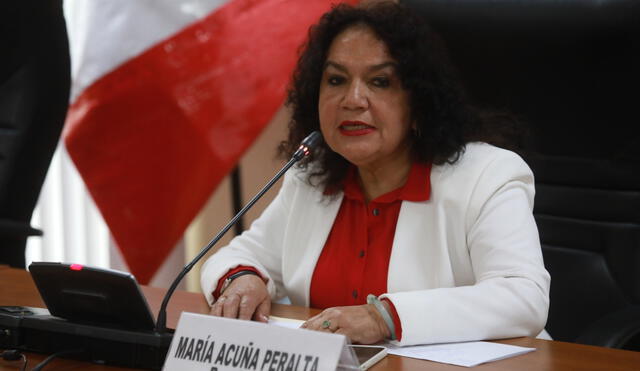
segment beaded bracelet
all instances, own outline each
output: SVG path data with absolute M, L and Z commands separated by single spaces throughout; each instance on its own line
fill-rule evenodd
M 391 334 L 390 339 L 392 340 L 396 340 L 395 330 L 395 326 L 390 314 L 383 305 L 381 301 L 373 294 L 369 294 L 367 297 L 367 304 L 373 304 L 377 310 L 381 315 L 387 325 L 389 329 Z
M 243 275 L 249 275 L 247 274 L 255 275 L 259 277 L 260 277 L 259 274 L 252 270 L 242 270 L 233 274 L 226 278 L 220 290 L 220 295 L 223 295 L 222 294 L 231 283 L 233 280 Z

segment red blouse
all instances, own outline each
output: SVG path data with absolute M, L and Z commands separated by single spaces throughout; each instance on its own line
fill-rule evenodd
M 412 201 L 417 202 L 430 200 L 430 177 L 431 165 L 414 163 L 404 186 L 373 199 L 367 204 L 358 182 L 354 167 L 347 175 L 344 186 L 344 197 L 339 211 L 324 247 L 316 265 L 311 281 L 310 296 L 310 307 L 322 309 L 338 306 L 360 305 L 366 303 L 367 294 L 380 295 L 387 292 L 387 283 L 388 267 L 398 218 L 402 201 Z M 402 332 L 400 321 L 392 302 L 388 300 L 396 328 L 396 337 L 400 340 Z M 241 266 L 229 271 L 218 283 L 214 297 L 218 296 L 222 284 L 227 277 L 240 270 L 247 269 L 255 271 L 255 268 Z
M 428 200 L 430 195 L 430 174 L 431 166 L 417 163 L 412 166 L 404 186 L 380 196 L 366 203 L 355 172 L 355 167 L 350 171 L 345 181 L 343 201 L 330 233 L 315 268 L 311 283 L 310 294 L 310 306 L 321 309 L 338 306 L 358 305 L 365 304 L 368 294 L 380 295 L 387 292 L 387 283 L 388 269 L 397 221 L 402 201 L 412 201 L 416 202 Z M 388 301 L 392 309 L 396 330 L 396 336 L 399 340 L 401 336 L 400 323 L 392 303 Z

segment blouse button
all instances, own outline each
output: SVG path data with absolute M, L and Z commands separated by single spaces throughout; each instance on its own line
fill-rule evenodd
M 352 295 L 355 300 L 358 296 L 358 294 L 357 290 L 353 290 Z
M 372 212 L 374 216 L 378 216 L 380 213 L 379 209 L 378 208 L 374 208 Z
M 361 250 L 359 254 L 359 257 L 362 258 L 365 256 L 365 251 L 363 250 Z

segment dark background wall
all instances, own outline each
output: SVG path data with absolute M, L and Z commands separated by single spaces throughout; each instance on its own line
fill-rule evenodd
M 411 0 L 403 2 L 419 10 L 442 36 L 474 102 L 482 106 L 509 110 L 527 122 L 531 130 L 528 148 L 546 154 L 579 156 L 608 159 L 640 158 L 640 137 L 636 128 L 640 123 L 638 110 L 640 78 L 640 19 L 638 2 L 633 0 L 596 1 L 588 0 L 533 0 L 529 1 L 499 0 Z

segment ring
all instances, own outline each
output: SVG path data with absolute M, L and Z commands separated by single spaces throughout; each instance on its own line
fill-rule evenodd
M 327 320 L 325 320 L 324 322 L 323 320 L 321 327 L 324 329 L 329 329 L 331 325 L 331 321 Z

